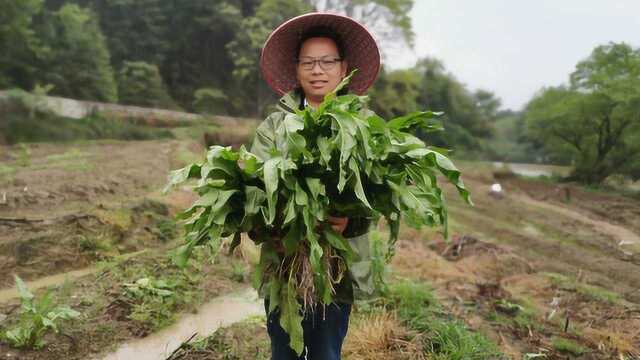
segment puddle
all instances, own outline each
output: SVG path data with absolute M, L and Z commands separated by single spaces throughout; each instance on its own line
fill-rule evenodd
M 68 280 L 74 280 L 81 277 L 96 273 L 101 270 L 99 267 L 93 266 L 86 268 L 67 272 L 42 278 L 27 282 L 26 283 L 27 288 L 32 292 L 44 288 L 59 285 Z M 0 290 L 0 304 L 19 297 L 16 287 L 6 289 Z M 116 257 L 116 261 L 122 261 L 141 254 L 147 252 L 148 250 L 139 251 L 122 255 Z
M 176 323 L 167 328 L 142 339 L 135 340 L 124 344 L 115 352 L 101 358 L 103 360 L 126 360 L 130 359 L 141 360 L 158 360 L 165 359 L 185 341 L 189 339 L 195 332 L 202 336 L 207 336 L 213 333 L 218 329 L 246 319 L 253 316 L 264 314 L 264 308 L 255 290 L 249 288 L 239 292 L 219 297 L 199 308 L 198 313 L 185 315 Z
M 42 288 L 58 285 L 63 283 L 67 280 L 72 280 L 95 273 L 100 270 L 96 267 L 92 267 L 59 274 L 34 280 L 26 283 L 27 288 L 32 292 Z M 0 290 L 0 303 L 8 302 L 8 301 L 19 297 L 18 290 L 14 287 L 9 289 Z

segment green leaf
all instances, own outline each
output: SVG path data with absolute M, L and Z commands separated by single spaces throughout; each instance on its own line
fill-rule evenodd
M 327 227 L 324 232 L 326 238 L 328 243 L 333 247 L 337 249 L 342 251 L 342 253 L 345 258 L 348 266 L 353 259 L 354 255 L 354 251 L 346 238 L 345 238 L 340 234 L 334 231 L 331 227 Z
M 326 114 L 333 118 L 337 125 L 338 129 L 338 135 L 336 140 L 339 144 L 340 158 L 340 166 L 338 187 L 338 191 L 342 193 L 347 180 L 347 174 L 346 169 L 348 162 L 357 143 L 356 134 L 358 129 L 351 115 L 351 114 L 338 111 Z
M 296 183 L 295 194 L 295 199 L 296 205 L 303 206 L 307 206 L 308 204 L 308 196 L 305 190 L 301 187 L 299 183 Z
M 30 302 L 34 299 L 34 295 L 29 291 L 26 285 L 23 281 L 18 275 L 14 275 L 14 278 L 17 290 L 22 302 Z
M 295 197 L 290 197 L 287 202 L 287 204 L 285 210 L 285 218 L 283 222 L 283 226 L 287 225 L 296 218 L 296 216 Z
M 277 192 L 279 180 L 279 176 L 278 169 L 282 161 L 282 157 L 275 157 L 266 161 L 264 165 L 264 177 L 266 193 L 268 205 L 268 215 L 267 224 L 272 224 L 276 216 Z
M 263 205 L 266 199 L 266 195 L 265 191 L 255 186 L 245 186 L 244 191 L 246 196 L 246 200 L 244 204 L 244 216 L 247 217 L 253 216 L 259 213 L 260 209 Z
M 217 145 L 213 145 L 215 146 L 211 146 L 207 154 L 207 161 L 211 163 L 213 159 L 218 159 L 227 160 L 233 162 L 237 161 L 241 156 L 236 152 L 229 146 L 225 147 Z
M 319 196 L 322 195 L 326 195 L 326 190 L 324 185 L 319 178 L 312 178 L 306 177 L 305 180 L 310 191 L 313 200 L 318 200 Z
M 428 123 L 427 120 L 428 120 L 437 118 L 443 114 L 429 111 L 423 111 L 419 112 L 416 112 L 390 120 L 387 124 L 390 129 L 405 131 L 409 132 L 414 131 L 418 128 L 425 130 L 426 132 L 443 130 L 442 126 L 436 122 Z
M 357 197 L 359 199 L 369 208 L 373 208 L 372 207 L 366 197 L 366 195 L 361 181 L 359 168 L 355 159 L 351 158 L 349 163 L 349 167 L 352 172 L 355 176 L 355 181 L 354 190 Z
M 171 171 L 168 177 L 168 181 L 163 190 L 163 194 L 165 194 L 173 187 L 185 181 L 190 178 L 196 177 L 200 172 L 200 165 L 196 164 L 191 164 L 177 170 Z
M 319 159 L 321 164 L 325 166 L 327 170 L 331 170 L 330 164 L 331 160 L 331 153 L 333 150 L 333 144 L 328 138 L 324 137 L 318 137 L 317 141 L 317 145 L 320 152 L 321 158 Z
M 187 264 L 193 250 L 194 244 L 189 242 L 188 244 L 180 246 L 175 253 L 172 259 L 175 265 L 180 268 L 186 268 Z
M 269 305 L 268 314 L 270 314 L 277 308 L 280 303 L 280 296 L 282 285 L 282 280 L 275 276 L 271 276 L 269 283 Z
M 280 306 L 281 310 L 280 317 L 280 324 L 281 326 L 289 336 L 290 340 L 289 344 L 299 357 L 301 355 L 304 347 L 304 342 L 302 325 L 301 306 L 297 300 L 297 292 L 293 285 L 292 281 L 288 281 L 285 286 L 281 291 L 281 297 Z
M 291 224 L 288 232 L 282 240 L 283 245 L 285 249 L 285 256 L 289 256 L 293 254 L 297 249 L 299 244 L 303 239 L 303 230 L 301 225 L 298 221 Z

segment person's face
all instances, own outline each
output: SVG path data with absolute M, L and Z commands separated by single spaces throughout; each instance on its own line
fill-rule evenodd
M 314 106 L 322 102 L 326 94 L 334 90 L 346 74 L 347 69 L 347 65 L 346 61 L 334 61 L 340 58 L 336 43 L 330 38 L 319 37 L 307 39 L 302 45 L 298 56 L 297 73 L 297 79 L 303 90 L 308 101 Z

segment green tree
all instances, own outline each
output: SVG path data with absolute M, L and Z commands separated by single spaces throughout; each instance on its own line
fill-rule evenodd
M 25 89 L 31 89 L 34 84 L 33 76 L 38 71 L 37 57 L 42 50 L 41 45 L 33 28 L 33 19 L 41 13 L 43 8 L 43 0 L 1 0 L 0 6 L 0 88 L 13 87 L 19 87 Z
M 219 89 L 207 88 L 197 89 L 194 95 L 193 109 L 197 112 L 203 114 L 213 114 L 215 115 L 224 114 L 226 106 L 225 105 L 228 101 L 228 97 Z
M 171 15 L 169 8 L 171 1 L 159 0 L 47 0 L 47 6 L 51 9 L 57 9 L 68 3 L 74 3 L 84 8 L 89 8 L 99 16 L 100 27 L 105 35 L 111 56 L 111 64 L 114 69 L 120 69 L 125 61 L 143 61 L 150 64 L 162 64 L 171 45 L 167 40 Z
M 245 95 L 241 97 L 237 97 L 234 104 L 235 108 L 243 108 L 256 117 L 264 115 L 266 107 L 275 101 L 275 95 L 267 87 L 261 76 L 259 64 L 261 49 L 268 36 L 273 29 L 288 19 L 310 11 L 310 7 L 300 0 L 262 0 L 256 10 L 254 16 L 244 18 L 241 25 L 242 31 L 237 32 L 235 38 L 226 47 L 234 63 L 233 76 L 239 86 L 238 92 Z
M 110 61 L 109 52 L 103 35 L 93 12 L 73 4 L 66 4 L 58 10 L 45 16 L 45 20 L 39 29 L 40 37 L 50 50 L 49 54 L 42 62 L 41 67 L 42 75 L 37 77 L 40 82 L 54 85 L 53 94 L 78 99 L 117 102 L 117 87 Z
M 423 107 L 430 110 L 444 112 L 443 123 L 446 132 L 433 134 L 433 140 L 436 145 L 459 149 L 478 150 L 483 147 L 481 139 L 486 139 L 491 137 L 493 133 L 493 122 L 499 103 L 491 93 L 483 91 L 472 93 L 450 73 L 447 72 L 442 62 L 436 59 L 427 58 L 419 60 L 415 67 L 420 80 L 418 102 Z
M 445 131 L 438 133 L 430 133 L 427 140 L 432 144 L 467 151 L 474 150 L 474 154 L 486 147 L 485 142 L 494 135 L 494 124 L 500 105 L 500 100 L 491 92 L 484 90 L 479 90 L 471 92 L 451 74 L 446 72 L 444 65 L 438 59 L 426 58 L 420 60 L 413 68 L 396 70 L 388 72 L 383 69 L 371 92 L 371 108 L 385 118 L 395 117 L 417 110 L 427 110 L 445 112 L 441 118 Z M 428 135 L 419 133 L 419 136 L 425 137 Z
M 640 178 L 640 50 L 623 43 L 612 43 L 596 47 L 588 58 L 578 63 L 575 70 L 570 76 L 570 85 L 543 89 L 527 106 L 525 115 L 530 135 L 544 144 L 546 151 L 555 156 L 570 155 L 575 167 L 570 179 L 590 184 L 602 183 L 611 174 L 629 175 L 634 179 Z
M 357 20 L 363 23 L 375 33 L 379 39 L 387 44 L 392 45 L 400 41 L 413 48 L 413 45 L 415 36 L 409 14 L 414 4 L 414 0 L 305 0 L 311 5 L 319 11 L 331 11 L 344 14 Z
M 400 116 L 412 111 L 422 110 L 418 103 L 420 75 L 413 69 L 404 69 L 388 72 L 383 68 L 380 75 L 370 93 L 371 104 L 370 105 L 377 114 L 387 119 Z
M 158 70 L 157 66 L 138 61 L 134 62 L 125 61 L 122 68 L 118 74 L 118 90 L 120 103 L 134 105 L 162 108 L 177 109 L 177 106 L 168 93 Z
M 215 1 L 203 0 L 181 1 L 174 0 L 165 2 L 166 11 L 171 14 L 171 19 L 168 25 L 168 32 L 167 39 L 171 45 L 170 49 L 160 67 L 161 72 L 173 98 L 181 105 L 186 108 L 190 108 L 196 90 L 202 88 L 218 88 L 227 90 L 235 82 L 232 74 L 234 67 L 233 60 L 225 49 L 226 45 L 233 40 L 237 32 L 241 30 L 241 22 L 242 18 L 241 5 L 238 1 L 227 0 Z M 245 92 L 238 96 L 248 96 Z

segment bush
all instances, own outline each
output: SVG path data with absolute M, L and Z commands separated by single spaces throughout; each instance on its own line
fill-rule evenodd
M 195 111 L 201 114 L 210 114 L 219 115 L 226 114 L 226 106 L 228 99 L 226 95 L 221 90 L 212 88 L 202 88 L 197 90 L 194 94 L 195 99 L 192 104 Z
M 45 141 L 60 142 L 79 140 L 109 139 L 128 140 L 143 140 L 161 138 L 173 138 L 172 133 L 166 129 L 159 129 L 137 125 L 130 122 L 109 119 L 100 114 L 92 114 L 82 119 L 73 119 L 55 115 L 43 109 L 37 108 L 33 111 L 20 102 L 13 102 L 4 108 L 11 108 L 0 119 L 0 133 L 3 137 L 0 141 L 7 144 L 14 144 L 24 142 L 41 142 Z
M 118 84 L 119 102 L 122 104 L 134 105 L 158 108 L 175 109 L 179 109 L 174 100 L 170 97 L 157 67 L 157 66 L 143 62 L 131 62 L 125 61 L 123 66 L 118 75 Z

